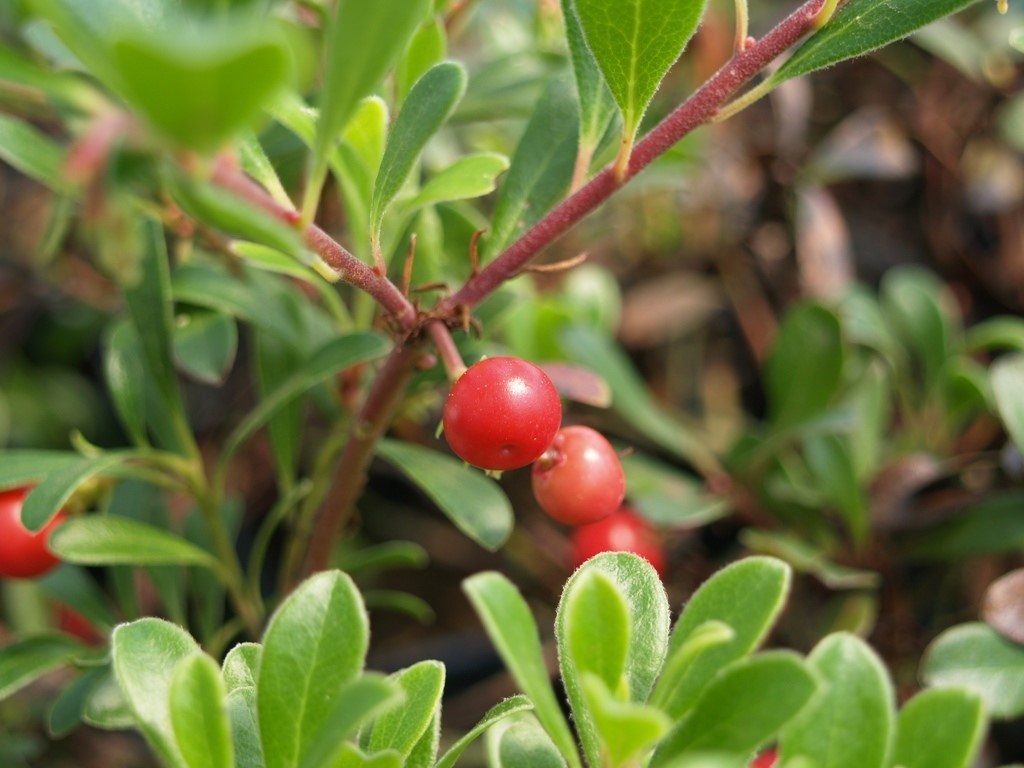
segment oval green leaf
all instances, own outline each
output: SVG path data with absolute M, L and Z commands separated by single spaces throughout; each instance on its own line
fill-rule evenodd
M 237 326 L 232 318 L 219 312 L 199 310 L 180 314 L 175 324 L 173 339 L 173 352 L 175 361 L 179 369 L 187 373 L 200 382 L 211 385 L 218 385 L 223 383 L 234 362 L 238 341 Z
M 5 115 L 0 115 L 0 158 L 22 173 L 54 190 L 65 190 L 68 185 L 63 169 L 64 153 L 59 145 L 24 121 Z
M 506 577 L 496 572 L 482 572 L 463 581 L 463 588 L 496 649 L 521 690 L 534 704 L 536 716 L 558 749 L 574 768 L 581 768 L 574 739 L 556 698 L 547 672 L 536 623 L 524 598 Z
M 857 637 L 844 633 L 835 633 L 821 641 L 808 658 L 808 663 L 824 684 L 821 692 L 782 733 L 780 754 L 784 763 L 795 755 L 807 758 L 818 768 L 884 768 L 888 765 L 895 733 L 894 691 L 886 669 L 873 650 Z
M 775 343 L 765 363 L 764 376 L 770 416 L 775 425 L 781 427 L 792 426 L 819 414 L 828 406 L 839 387 L 845 358 L 842 330 L 837 315 L 826 307 L 816 304 L 803 304 L 787 312 L 780 325 Z
M 704 633 L 709 622 L 720 622 L 733 630 L 735 636 L 727 642 L 709 642 L 701 653 L 686 667 L 672 666 L 658 682 L 655 698 L 671 716 L 680 717 L 694 705 L 701 690 L 722 668 L 753 651 L 764 639 L 784 605 L 789 590 L 791 571 L 783 561 L 767 557 L 748 557 L 720 570 L 701 586 L 688 601 L 672 632 L 669 642 L 670 658 L 698 632 Z
M 258 27 L 236 19 L 222 22 L 211 16 L 202 22 L 172 24 L 166 28 L 125 27 L 120 37 L 112 43 L 113 58 L 125 96 L 159 132 L 177 145 L 201 151 L 212 151 L 233 134 L 250 125 L 259 117 L 264 104 L 289 81 L 292 67 L 291 55 L 286 45 L 271 26 Z
M 183 659 L 176 668 L 170 682 L 169 698 L 172 729 L 187 768 L 223 768 L 234 764 L 234 752 L 226 702 L 226 693 L 217 664 L 207 654 L 193 654 Z
M 61 559 L 83 565 L 106 565 L 121 564 L 144 565 L 197 565 L 217 570 L 220 566 L 211 554 L 184 539 L 155 526 L 129 519 L 107 515 L 92 514 L 69 520 L 58 527 L 51 536 L 50 547 Z
M 625 137 L 632 139 L 649 104 L 666 73 L 679 57 L 696 30 L 705 9 L 706 0 L 625 0 L 612 6 L 606 0 L 574 0 L 577 15 L 588 45 L 623 116 Z
M 83 647 L 80 642 L 61 635 L 45 635 L 25 639 L 0 648 L 0 701 L 8 697 L 48 672 L 71 662 L 82 655 Z
M 382 220 L 387 207 L 398 194 L 417 162 L 428 140 L 443 126 L 454 110 L 465 90 L 467 79 L 466 71 L 461 64 L 449 61 L 436 64 L 416 82 L 406 99 L 391 131 L 375 182 L 370 209 L 370 223 L 373 242 L 379 244 Z
M 1009 435 L 1019 450 L 1024 452 L 1024 400 L 1020 396 L 1021 389 L 1024 384 L 1024 354 L 1015 353 L 1001 358 L 992 366 L 990 373 L 991 384 L 998 412 Z
M 23 525 L 31 531 L 38 531 L 50 521 L 65 504 L 77 488 L 87 480 L 126 461 L 131 455 L 128 451 L 104 453 L 92 458 L 80 458 L 75 462 L 49 473 L 27 496 L 21 511 Z
M 426 182 L 421 191 L 404 205 L 410 210 L 428 205 L 480 197 L 488 194 L 495 189 L 497 177 L 509 168 L 509 159 L 504 155 L 493 152 L 479 152 L 460 158 L 451 165 L 435 174 Z
M 175 671 L 185 658 L 202 653 L 198 645 L 185 630 L 164 620 L 153 618 L 145 618 L 115 628 L 112 637 L 113 667 L 119 686 L 140 728 L 150 744 L 162 759 L 173 768 L 187 766 L 177 744 L 171 717 L 170 690 Z
M 690 751 L 713 751 L 748 755 L 770 743 L 782 727 L 798 714 L 811 699 L 818 687 L 815 676 L 800 657 L 789 651 L 770 651 L 737 661 L 723 669 L 705 688 L 691 712 L 659 747 L 651 763 L 652 768 L 668 765 L 678 756 Z
M 922 691 L 909 700 L 900 711 L 897 722 L 897 735 L 893 763 L 904 768 L 968 768 L 972 765 L 985 735 L 987 722 L 981 697 L 972 691 L 955 688 L 935 688 Z
M 931 686 L 959 686 L 975 692 L 982 697 L 989 713 L 995 718 L 1011 718 L 1024 714 L 1024 648 L 1006 639 L 986 624 L 976 622 L 956 626 L 940 634 L 929 646 L 922 661 L 921 676 Z
M 453 768 L 456 762 L 469 745 L 498 722 L 507 717 L 534 709 L 533 705 L 527 697 L 520 694 L 509 697 L 491 708 L 476 725 L 454 743 L 436 764 L 433 768 Z
M 774 84 L 832 65 L 846 59 L 859 56 L 905 37 L 914 31 L 942 17 L 955 13 L 972 4 L 975 0 L 905 0 L 896 6 L 886 0 L 849 0 L 822 29 L 799 48 L 769 80 Z
M 363 744 L 371 753 L 393 748 L 407 758 L 428 728 L 440 704 L 445 678 L 445 667 L 441 662 L 428 660 L 399 671 L 390 677 L 404 695 L 404 700 L 400 706 L 382 714 L 375 719 L 367 734 L 360 738 Z
M 296 768 L 318 735 L 321 727 L 335 706 L 343 689 L 362 670 L 368 643 L 368 620 L 358 589 L 345 573 L 329 571 L 315 575 L 301 584 L 276 611 L 265 633 L 257 687 L 258 724 L 267 768 Z
M 72 452 L 24 449 L 26 450 L 9 450 L 0 452 L 0 489 L 9 489 L 34 484 L 51 474 L 77 464 L 82 461 L 81 455 Z
M 501 547 L 510 534 L 515 521 L 511 505 L 501 488 L 495 481 L 461 462 L 439 452 L 397 440 L 385 439 L 378 442 L 377 453 L 396 467 L 420 487 L 438 506 L 457 528 L 486 549 L 494 551 Z

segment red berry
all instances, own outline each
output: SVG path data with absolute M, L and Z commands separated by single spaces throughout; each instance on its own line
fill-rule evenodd
M 750 768 L 775 768 L 777 761 L 777 748 L 770 748 L 756 757 L 750 765 Z
M 552 518 L 570 525 L 580 525 L 594 522 L 610 515 L 620 507 L 625 493 L 625 476 L 619 459 L 612 445 L 597 431 L 585 426 L 570 426 L 560 430 L 546 453 L 534 466 L 532 472 L 532 488 L 538 504 Z
M 59 559 L 48 550 L 47 543 L 50 534 L 63 520 L 63 513 L 59 513 L 39 531 L 34 533 L 25 528 L 21 521 L 21 512 L 24 500 L 30 488 L 18 488 L 0 492 L 0 576 L 12 578 L 31 578 L 43 575 L 60 563 Z
M 540 368 L 522 359 L 511 357 L 496 357 L 485 359 L 468 368 L 453 385 L 443 411 L 444 434 L 451 448 L 458 456 L 474 466 L 490 470 L 509 470 L 525 466 L 538 458 L 550 445 L 559 427 L 561 419 L 561 401 L 555 386 Z
M 572 555 L 572 566 L 578 567 L 595 555 L 608 551 L 620 551 L 634 553 L 646 559 L 660 575 L 664 576 L 666 568 L 665 557 L 654 530 L 646 520 L 633 512 L 629 507 L 623 506 L 617 511 L 602 520 L 575 528 L 571 533 Z

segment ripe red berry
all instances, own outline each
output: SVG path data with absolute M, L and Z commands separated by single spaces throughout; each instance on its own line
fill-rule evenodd
M 627 506 L 623 506 L 617 511 L 602 520 L 575 528 L 571 533 L 572 555 L 572 567 L 577 568 L 592 557 L 602 552 L 611 551 L 631 552 L 645 558 L 662 577 L 666 570 L 665 556 L 654 529 L 647 521 Z
M 509 470 L 525 466 L 538 458 L 550 445 L 559 427 L 561 419 L 561 402 L 558 392 L 549 378 L 540 368 L 522 359 L 511 357 L 486 358 L 468 368 L 453 385 L 443 411 L 444 434 L 451 448 L 458 456 L 474 466 L 490 470 Z
M 63 520 L 63 513 L 59 513 L 39 531 L 34 533 L 25 528 L 21 521 L 21 511 L 25 497 L 31 489 L 23 487 L 0 492 L 0 576 L 12 578 L 31 578 L 43 575 L 60 563 L 59 559 L 48 550 L 47 543 L 50 534 Z
M 581 525 L 594 522 L 610 515 L 620 507 L 625 493 L 625 475 L 618 457 L 612 445 L 597 431 L 585 426 L 569 426 L 560 430 L 545 455 L 535 463 L 532 472 L 532 488 L 538 504 L 552 518 L 570 525 Z
M 777 748 L 771 748 L 758 755 L 750 765 L 750 768 L 774 768 L 777 764 Z

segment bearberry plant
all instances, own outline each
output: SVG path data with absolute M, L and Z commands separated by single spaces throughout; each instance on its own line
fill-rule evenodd
M 942 467 L 983 422 L 1024 448 L 1021 355 L 981 356 L 1024 348 L 1024 323 L 1003 317 L 965 331 L 940 286 L 919 271 L 892 272 L 879 291 L 801 302 L 786 314 L 763 367 L 766 414 L 725 451 L 656 400 L 614 337 L 618 288 L 605 270 L 553 244 L 704 124 L 726 120 L 788 81 L 883 47 L 972 4 L 970 0 L 815 0 L 760 10 L 751 24 L 745 0 L 736 0 L 734 46 L 687 94 L 663 85 L 709 10 L 703 0 L 568 0 L 502 4 L 484 0 L 15 0 L 0 7 L 0 159 L 45 193 L 46 221 L 34 264 L 55 291 L 96 298 L 102 309 L 97 355 L 114 434 L 77 428 L 59 441 L 14 441 L 0 455 L 0 700 L 28 694 L 53 671 L 45 725 L 56 740 L 79 728 L 138 729 L 158 761 L 174 768 L 380 766 L 449 766 L 473 756 L 491 766 L 740 767 L 771 754 L 783 768 L 968 768 L 980 750 L 988 719 L 1024 714 L 1024 638 L 1008 619 L 1020 580 L 993 584 L 987 621 L 954 626 L 936 640 L 920 667 L 926 687 L 904 703 L 878 653 L 852 631 L 818 631 L 811 652 L 765 649 L 790 592 L 794 568 L 839 591 L 878 586 L 867 555 L 909 528 L 906 557 L 950 557 L 1022 545 L 1022 536 L 995 536 L 1019 493 L 988 500 L 939 526 L 905 526 L 869 513 L 867 492 L 924 455 Z M 373 587 L 376 572 L 423 565 L 421 543 L 388 540 L 365 546 L 364 530 L 391 531 L 394 508 L 370 475 L 396 479 L 476 546 L 494 554 L 508 544 L 510 573 L 534 561 L 554 530 L 575 569 L 562 588 L 552 631 L 565 703 L 552 683 L 536 621 L 518 585 L 495 569 L 469 576 L 463 591 L 521 692 L 495 704 L 468 733 L 441 736 L 445 664 L 424 658 L 388 675 L 367 669 L 370 606 L 424 618 L 434 609 L 412 594 Z M 746 526 L 737 541 L 759 554 L 728 565 L 701 584 L 670 622 L 668 536 L 726 517 Z M 245 493 L 240 479 L 252 465 L 264 494 Z M 0 727 L 0 762 L 21 760 Z M 530 534 L 515 524 L 539 509 Z M 531 38 L 529 53 L 513 48 L 517 34 Z M 509 492 L 517 476 L 533 493 Z

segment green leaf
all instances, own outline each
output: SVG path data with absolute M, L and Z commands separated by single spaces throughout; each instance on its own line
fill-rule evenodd
M 226 694 L 217 663 L 205 653 L 186 656 L 177 666 L 170 681 L 169 700 L 170 717 L 174 735 L 186 765 L 190 768 L 223 768 L 234 764 L 234 752 L 225 698 Z
M 351 681 L 344 686 L 333 708 L 327 715 L 318 733 L 303 756 L 301 768 L 319 768 L 323 766 L 345 764 L 339 757 L 349 745 L 344 740 L 350 736 L 369 718 L 379 712 L 392 710 L 402 703 L 402 689 L 392 681 L 374 673 L 367 673 Z
M 804 453 L 816 486 L 839 512 L 849 531 L 852 539 L 858 546 L 863 545 L 869 532 L 868 503 L 856 472 L 850 440 L 833 434 L 811 435 L 805 440 Z
M 770 415 L 774 424 L 780 427 L 788 427 L 820 414 L 828 406 L 839 387 L 845 357 L 843 341 L 839 319 L 831 310 L 816 304 L 802 304 L 787 312 L 780 325 L 775 343 L 765 363 L 764 375 Z
M 493 152 L 480 152 L 461 157 L 451 165 L 432 176 L 424 185 L 421 191 L 403 205 L 409 210 L 428 205 L 480 197 L 488 194 L 495 189 L 497 177 L 509 168 L 509 159 L 504 155 Z
M 200 654 L 201 650 L 190 635 L 178 626 L 157 618 L 144 618 L 116 628 L 112 636 L 112 650 L 113 666 L 119 685 L 140 728 L 152 747 L 167 764 L 175 768 L 187 765 L 175 739 L 170 700 L 170 690 L 175 671 L 180 663 L 187 657 Z
M 566 764 L 552 740 L 535 718 L 525 716 L 512 722 L 501 722 L 488 731 L 487 742 L 488 765 L 492 768 L 563 768 Z
M 294 206 L 288 193 L 284 188 L 271 161 L 256 135 L 250 131 L 245 131 L 238 137 L 236 146 L 239 152 L 239 158 L 243 171 L 251 176 L 265 188 L 277 202 L 291 211 Z
M 400 754 L 393 751 L 389 751 L 368 755 L 355 746 L 349 743 L 342 743 L 339 747 L 338 756 L 331 768 L 404 768 L 405 762 Z
M 63 738 L 84 722 L 87 705 L 99 682 L 111 674 L 108 665 L 85 670 L 63 688 L 54 700 L 47 717 L 47 730 L 50 736 L 56 739 Z
M 892 764 L 908 768 L 968 768 L 972 766 L 986 732 L 986 719 L 982 699 L 972 691 L 953 688 L 936 688 L 923 690 L 908 701 L 898 714 L 896 743 Z
M 234 134 L 251 125 L 260 115 L 263 105 L 289 82 L 292 68 L 291 55 L 284 41 L 270 25 L 257 26 L 239 18 L 221 21 L 205 20 L 201 23 L 179 22 L 159 27 L 123 26 L 112 45 L 112 54 L 124 95 L 160 133 L 178 145 L 205 152 L 213 151 Z
M 514 520 L 511 504 L 497 482 L 457 460 L 433 450 L 402 441 L 383 438 L 378 444 L 376 452 L 413 481 L 436 503 L 441 510 L 463 533 L 488 550 L 495 551 L 503 545 L 512 531 Z
M 242 270 L 240 274 L 229 272 L 223 265 L 208 263 L 191 263 L 177 267 L 173 277 L 174 300 L 222 312 L 287 339 L 293 339 L 302 331 L 281 299 L 280 284 L 277 279 L 254 269 Z
M 169 425 L 166 430 L 154 429 L 155 436 L 165 435 L 166 448 L 182 450 L 184 437 L 179 434 L 188 428 L 184 405 L 173 366 L 171 341 L 173 329 L 172 300 L 170 285 L 169 264 L 163 230 L 156 222 L 144 221 L 139 225 L 139 274 L 132 284 L 124 286 L 125 299 L 142 348 L 142 358 L 148 371 L 147 382 L 158 396 L 160 416 Z
M 588 45 L 623 116 L 625 136 L 631 141 L 649 104 L 666 73 L 679 57 L 697 28 L 705 8 L 704 0 L 628 0 L 612 8 L 603 0 L 574 0 L 577 15 Z
M 808 540 L 786 533 L 754 528 L 748 528 L 741 531 L 740 537 L 743 544 L 752 551 L 780 558 L 799 572 L 811 574 L 826 586 L 833 590 L 854 589 L 875 589 L 881 580 L 878 572 L 854 568 L 832 562 L 821 548 Z
M 578 142 L 578 113 L 567 83 L 561 79 L 554 79 L 540 97 L 515 150 L 496 203 L 490 227 L 484 241 L 485 253 L 487 260 L 497 255 L 547 213 L 563 196 L 571 184 Z
M 398 194 L 418 161 L 426 143 L 446 122 L 465 91 L 467 76 L 463 66 L 455 62 L 442 62 L 433 67 L 417 81 L 406 99 L 391 131 L 375 182 L 370 207 L 370 223 L 373 242 L 379 244 L 383 216 L 391 202 Z
M 5 699 L 48 672 L 70 663 L 83 654 L 83 647 L 80 642 L 62 635 L 44 635 L 29 638 L 9 644 L 0 649 L 0 700 Z
M 220 567 L 216 559 L 208 552 L 175 535 L 155 526 L 129 519 L 109 515 L 91 514 L 69 520 L 56 528 L 50 540 L 50 547 L 62 560 L 83 565 L 103 565 L 122 564 L 145 565 L 190 564 L 215 569 Z
M 570 58 L 572 65 L 580 112 L 580 148 L 592 153 L 607 130 L 609 124 L 616 112 L 616 103 L 587 44 L 575 6 L 575 0 L 562 0 L 561 4 Z
M 441 758 L 433 768 L 453 768 L 457 760 L 471 743 L 495 724 L 505 718 L 520 713 L 526 712 L 533 709 L 533 704 L 527 697 L 520 694 L 505 699 L 490 709 L 473 728 L 456 741 Z
M 596 675 L 612 693 L 618 691 L 623 680 L 632 632 L 632 624 L 625 598 L 618 590 L 614 582 L 597 567 L 585 567 L 566 584 L 559 606 L 559 613 L 564 612 L 564 620 L 560 616 L 556 624 L 559 630 L 559 655 L 564 677 L 575 676 L 579 682 L 586 673 Z
M 905 37 L 914 31 L 940 18 L 957 12 L 970 5 L 975 0 L 905 0 L 896 6 L 884 0 L 849 0 L 823 28 L 800 47 L 768 80 L 774 85 L 795 77 L 830 66 L 840 61 L 864 54 Z
M 97 678 L 87 699 L 82 716 L 83 722 L 98 728 L 109 730 L 122 730 L 137 727 L 137 721 L 117 680 L 111 666 L 97 667 Z
M 495 572 L 482 572 L 463 581 L 463 588 L 503 661 L 521 690 L 534 704 L 536 716 L 561 753 L 576 768 L 580 768 L 574 739 L 554 694 L 543 657 L 537 626 L 526 602 L 513 584 L 504 576 Z
M 976 693 L 982 698 L 989 713 L 995 718 L 1006 719 L 1017 717 L 1024 713 L 1024 647 L 1009 641 L 984 623 L 968 623 L 956 626 L 942 633 L 929 646 L 921 663 L 921 677 L 930 686 L 960 686 Z
M 798 655 L 787 651 L 770 651 L 734 662 L 725 668 L 704 689 L 692 711 L 659 746 L 651 763 L 652 768 L 671 764 L 673 758 L 690 751 L 717 751 L 748 755 L 770 743 L 781 728 L 802 710 L 818 688 L 815 677 Z
M 226 704 L 231 730 L 231 738 L 237 766 L 248 768 L 266 768 L 260 739 L 255 688 L 247 686 L 231 690 L 226 697 Z
M 668 465 L 639 452 L 633 452 L 621 457 L 621 462 L 627 478 L 627 484 L 631 504 L 639 510 L 645 518 L 660 526 L 670 526 L 674 529 L 695 529 L 724 517 L 729 511 L 728 501 L 708 493 L 704 484 L 691 474 Z
M 226 690 L 229 693 L 242 688 L 250 687 L 255 688 L 257 684 L 259 664 L 262 652 L 262 647 L 259 643 L 246 642 L 235 645 L 226 655 L 222 664 L 222 674 Z
M 68 186 L 67 180 L 63 172 L 64 152 L 57 143 L 23 121 L 0 113 L 0 158 L 22 173 L 36 180 L 53 190 L 65 190 Z
M 780 751 L 783 763 L 797 755 L 807 758 L 818 768 L 884 768 L 888 767 L 895 729 L 894 696 L 892 685 L 885 667 L 869 646 L 855 636 L 844 633 L 837 633 L 824 638 L 808 657 L 808 662 L 824 684 L 822 691 L 783 732 Z
M 306 362 L 278 387 L 262 399 L 259 404 L 232 432 L 226 440 L 220 461 L 223 467 L 236 450 L 275 414 L 280 409 L 318 384 L 332 377 L 342 370 L 358 363 L 377 358 L 387 353 L 390 344 L 386 337 L 376 333 L 362 332 L 336 337 L 320 348 Z
M 766 636 L 783 606 L 789 591 L 792 571 L 781 561 L 766 557 L 748 557 L 721 569 L 703 584 L 688 601 L 672 632 L 669 642 L 669 658 L 699 632 L 705 632 L 708 622 L 720 622 L 733 629 L 734 637 L 729 642 L 711 643 L 688 667 L 669 670 L 674 674 L 663 676 L 659 681 L 654 697 L 671 716 L 678 718 L 691 709 L 704 686 L 724 667 L 754 650 Z
M 1024 354 L 1016 353 L 1002 357 L 993 364 L 990 371 L 991 384 L 998 412 L 1009 435 L 1020 452 L 1024 452 L 1024 401 L 1020 396 L 1021 387 L 1024 383 Z
M 940 373 L 951 353 L 957 332 L 945 306 L 951 301 L 946 288 L 932 272 L 919 268 L 892 269 L 884 276 L 880 288 L 880 299 L 891 326 L 920 363 L 925 391 L 937 384 Z
M 405 768 L 432 768 L 436 759 L 440 744 L 441 726 L 441 705 L 439 701 L 433 716 L 424 732 L 411 750 L 405 761 Z
M 335 570 L 315 575 L 301 584 L 275 612 L 265 633 L 257 689 L 258 722 L 267 768 L 298 767 L 305 752 L 314 742 L 345 687 L 362 670 L 368 643 L 368 620 L 358 590 L 347 575 Z
M 1010 316 L 998 316 L 972 326 L 967 332 L 965 339 L 965 351 L 971 354 L 990 350 L 1007 349 L 1024 352 L 1024 322 L 1021 318 Z
M 983 554 L 1014 551 L 1024 547 L 1024 521 L 1019 513 L 1024 501 L 1024 493 L 1012 492 L 989 497 L 967 507 L 955 517 L 915 536 L 905 551 L 907 555 L 926 559 L 955 560 Z
M 310 176 L 310 188 L 319 190 L 336 138 L 342 133 L 360 101 L 375 89 L 404 49 L 407 43 L 430 10 L 430 0 L 385 0 L 369 3 L 358 0 L 340 0 L 327 27 L 325 77 L 320 99 L 320 119 L 317 126 Z
M 655 402 L 646 383 L 618 345 L 604 334 L 589 327 L 576 325 L 565 329 L 560 336 L 560 344 L 570 359 L 589 368 L 606 380 L 613 393 L 612 408 L 640 433 L 677 457 L 700 465 L 707 464 L 708 450 L 690 426 Z
M 671 726 L 671 721 L 666 714 L 657 708 L 633 702 L 619 700 L 608 689 L 600 678 L 588 673 L 582 676 L 582 685 L 590 714 L 601 745 L 599 755 L 606 755 L 605 761 L 612 765 L 626 765 L 639 753 L 645 751 L 653 744 L 661 739 Z
M 669 624 L 669 608 L 663 586 L 655 571 L 644 559 L 629 553 L 605 552 L 592 558 L 571 576 L 564 588 L 555 623 L 563 683 L 574 714 L 578 732 L 589 763 L 596 765 L 600 758 L 600 740 L 608 735 L 598 732 L 583 685 L 584 672 L 596 673 L 612 694 L 633 702 L 646 702 L 666 655 Z
M 395 68 L 395 84 L 397 101 L 401 103 L 421 76 L 447 55 L 447 38 L 444 24 L 438 16 L 429 19 L 417 29 L 404 53 Z
M 127 451 L 105 453 L 91 458 L 80 458 L 74 463 L 51 472 L 35 487 L 27 495 L 21 511 L 21 518 L 24 525 L 31 531 L 41 530 L 67 502 L 75 490 L 84 482 L 124 462 L 132 455 Z
M 8 489 L 35 484 L 52 473 L 77 464 L 83 459 L 79 454 L 71 452 L 27 449 L 25 450 L 9 450 L 0 452 L 0 489 Z
M 112 325 L 105 337 L 103 362 L 105 380 L 118 416 L 128 435 L 136 446 L 148 446 L 146 432 L 145 391 L 145 370 L 141 357 L 141 342 L 133 324 L 129 320 L 122 319 Z
M 393 749 L 407 757 L 426 731 L 440 703 L 444 685 L 445 669 L 442 663 L 435 661 L 424 661 L 398 672 L 391 676 L 404 694 L 404 700 L 401 706 L 378 716 L 368 734 L 362 737 L 363 745 L 372 752 Z
M 238 341 L 237 327 L 233 319 L 221 313 L 209 311 L 195 311 L 180 314 L 175 325 L 173 340 L 174 359 L 179 368 L 203 383 L 214 385 L 223 384 L 234 362 Z
M 309 264 L 313 258 L 308 255 L 300 234 L 296 228 L 241 198 L 209 182 L 192 177 L 175 168 L 169 168 L 166 177 L 169 188 L 175 200 L 187 214 L 199 222 L 228 235 L 268 246 L 288 255 L 304 264 Z

